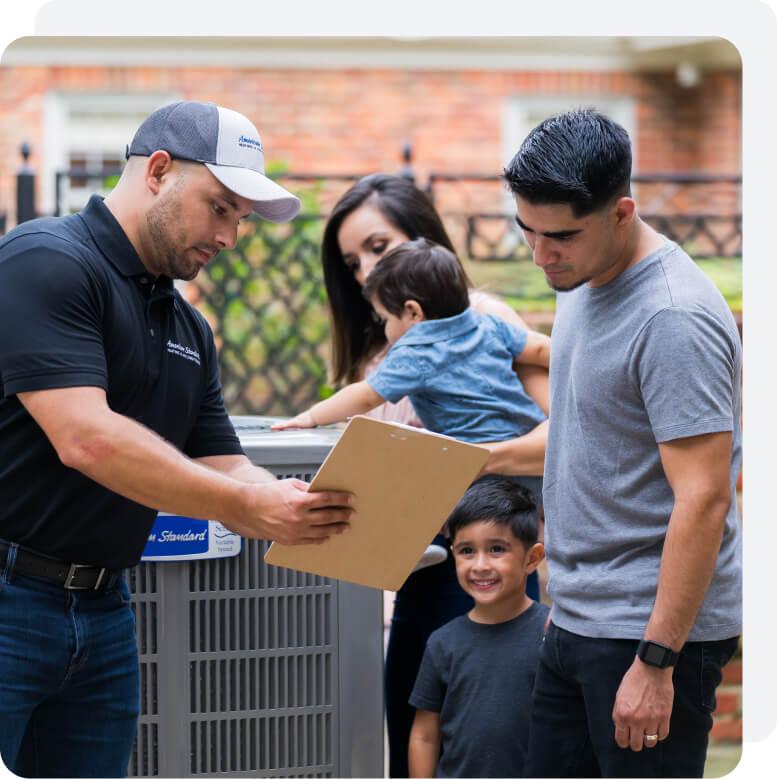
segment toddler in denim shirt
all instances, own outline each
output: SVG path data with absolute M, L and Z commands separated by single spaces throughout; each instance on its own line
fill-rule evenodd
M 273 430 L 334 423 L 408 396 L 420 420 L 427 429 L 473 443 L 502 441 L 524 435 L 545 419 L 545 414 L 526 392 L 513 367 L 516 362 L 549 367 L 550 339 L 536 332 L 519 329 L 492 315 L 478 315 L 469 306 L 469 283 L 460 262 L 448 249 L 421 238 L 401 244 L 385 255 L 368 276 L 362 292 L 385 323 L 385 332 L 390 348 L 380 365 L 364 380 L 348 386 L 294 418 L 273 425 Z M 415 570 L 444 561 L 448 550 L 434 539 L 417 565 Z
M 455 255 L 443 247 L 421 238 L 403 243 L 385 255 L 368 276 L 362 292 L 384 322 L 389 351 L 377 369 L 362 381 L 348 386 L 294 418 L 274 425 L 273 429 L 331 424 L 409 395 L 417 415 L 427 429 L 473 443 L 504 441 L 527 433 L 547 417 L 527 393 L 514 370 L 514 362 L 549 367 L 550 339 L 540 333 L 516 328 L 496 316 L 476 314 L 469 306 L 469 290 L 466 276 Z

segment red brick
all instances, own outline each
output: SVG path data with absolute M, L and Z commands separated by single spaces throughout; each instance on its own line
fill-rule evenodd
M 732 685 L 736 684 L 741 685 L 742 681 L 742 660 L 731 660 L 723 669 L 723 684 Z
M 737 742 L 741 742 L 742 738 L 742 722 L 740 718 L 734 719 L 721 719 L 714 722 L 710 736 L 712 741 Z
M 242 70 L 238 79 L 230 68 L 75 67 L 0 67 L 0 208 L 11 212 L 19 144 L 24 138 L 32 143 L 38 168 L 46 156 L 42 144 L 42 104 L 46 91 L 58 89 L 80 92 L 168 91 L 189 98 L 215 101 L 242 111 L 254 119 L 265 141 L 270 161 L 283 161 L 293 172 L 332 171 L 360 173 L 374 169 L 395 170 L 400 167 L 399 152 L 405 138 L 413 138 L 417 170 L 499 172 L 502 160 L 501 118 L 506 100 L 524 95 L 634 96 L 636 102 L 636 169 L 641 172 L 682 172 L 737 173 L 741 167 L 741 73 L 737 71 L 706 71 L 699 87 L 688 91 L 677 87 L 672 69 L 655 73 L 545 71 L 541 72 L 368 70 L 356 68 L 337 70 Z M 725 193 L 709 202 L 721 210 L 731 210 L 731 196 Z M 677 207 L 690 207 L 695 201 L 677 202 Z
M 718 689 L 716 696 L 717 703 L 715 715 L 733 714 L 741 711 L 741 696 L 738 690 L 729 688 L 728 690 Z

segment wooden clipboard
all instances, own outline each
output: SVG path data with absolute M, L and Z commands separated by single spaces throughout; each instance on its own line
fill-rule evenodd
M 355 514 L 349 531 L 332 537 L 323 544 L 288 546 L 273 542 L 264 557 L 267 563 L 385 590 L 397 591 L 416 565 L 422 554 L 485 463 L 489 453 L 487 448 L 415 428 L 360 416 L 352 418 L 311 482 L 312 491 L 345 490 L 355 495 Z

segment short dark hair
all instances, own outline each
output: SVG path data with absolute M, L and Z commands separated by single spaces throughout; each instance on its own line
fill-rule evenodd
M 353 274 L 345 265 L 339 243 L 339 231 L 344 220 L 368 201 L 375 204 L 387 221 L 411 239 L 425 237 L 453 251 L 453 245 L 430 198 L 410 180 L 401 176 L 379 173 L 375 173 L 362 178 L 344 193 L 332 210 L 325 226 L 321 252 L 325 285 L 332 322 L 332 378 L 334 382 L 359 380 L 366 361 L 373 357 L 386 343 L 383 327 L 373 318 L 373 312 Z
M 469 305 L 469 280 L 455 253 L 423 237 L 400 244 L 385 254 L 369 274 L 363 287 L 363 295 L 368 300 L 377 299 L 386 310 L 396 316 L 402 316 L 405 301 L 413 300 L 419 303 L 427 319 L 433 320 L 455 316 L 466 310 Z
M 508 526 L 515 537 L 527 548 L 537 543 L 539 531 L 539 512 L 537 500 L 534 495 L 513 477 L 498 475 L 487 475 L 477 480 L 469 487 L 448 518 L 446 525 L 453 545 L 458 531 L 471 524 L 484 521 Z
M 627 132 L 613 120 L 592 109 L 578 109 L 545 120 L 532 130 L 504 171 L 504 179 L 511 192 L 534 204 L 569 203 L 576 218 L 580 218 L 598 210 L 618 196 L 629 195 L 632 160 L 631 145 Z

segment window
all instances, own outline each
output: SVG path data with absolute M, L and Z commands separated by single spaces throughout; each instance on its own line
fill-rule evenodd
M 509 98 L 505 105 L 503 117 L 503 136 L 502 151 L 503 165 L 507 165 L 531 130 L 546 118 L 580 107 L 593 108 L 608 116 L 623 127 L 630 136 L 634 162 L 637 158 L 635 147 L 636 143 L 635 106 L 632 98 L 609 97 L 605 96 L 587 97 L 583 95 L 547 97 L 519 96 Z M 511 195 L 506 191 L 505 198 L 505 209 L 507 213 L 514 213 L 514 203 Z M 513 223 L 514 241 L 523 241 L 521 231 Z
M 165 94 L 148 95 L 52 92 L 47 95 L 44 110 L 44 147 L 46 151 L 41 180 L 41 208 L 44 213 L 53 214 L 57 206 L 56 175 L 69 171 L 84 173 L 83 177 L 60 175 L 59 213 L 68 213 L 81 209 L 92 193 L 106 194 L 112 187 L 116 179 L 102 175 L 105 170 L 119 171 L 125 162 L 125 148 L 139 125 L 147 115 L 160 106 L 178 99 L 175 95 Z
M 603 96 L 589 97 L 575 95 L 547 97 L 518 96 L 508 99 L 505 108 L 503 120 L 503 163 L 507 164 L 530 131 L 543 120 L 551 116 L 581 107 L 593 108 L 608 116 L 623 127 L 631 138 L 634 160 L 638 157 L 635 150 L 636 135 L 634 99 L 628 97 L 616 98 Z

